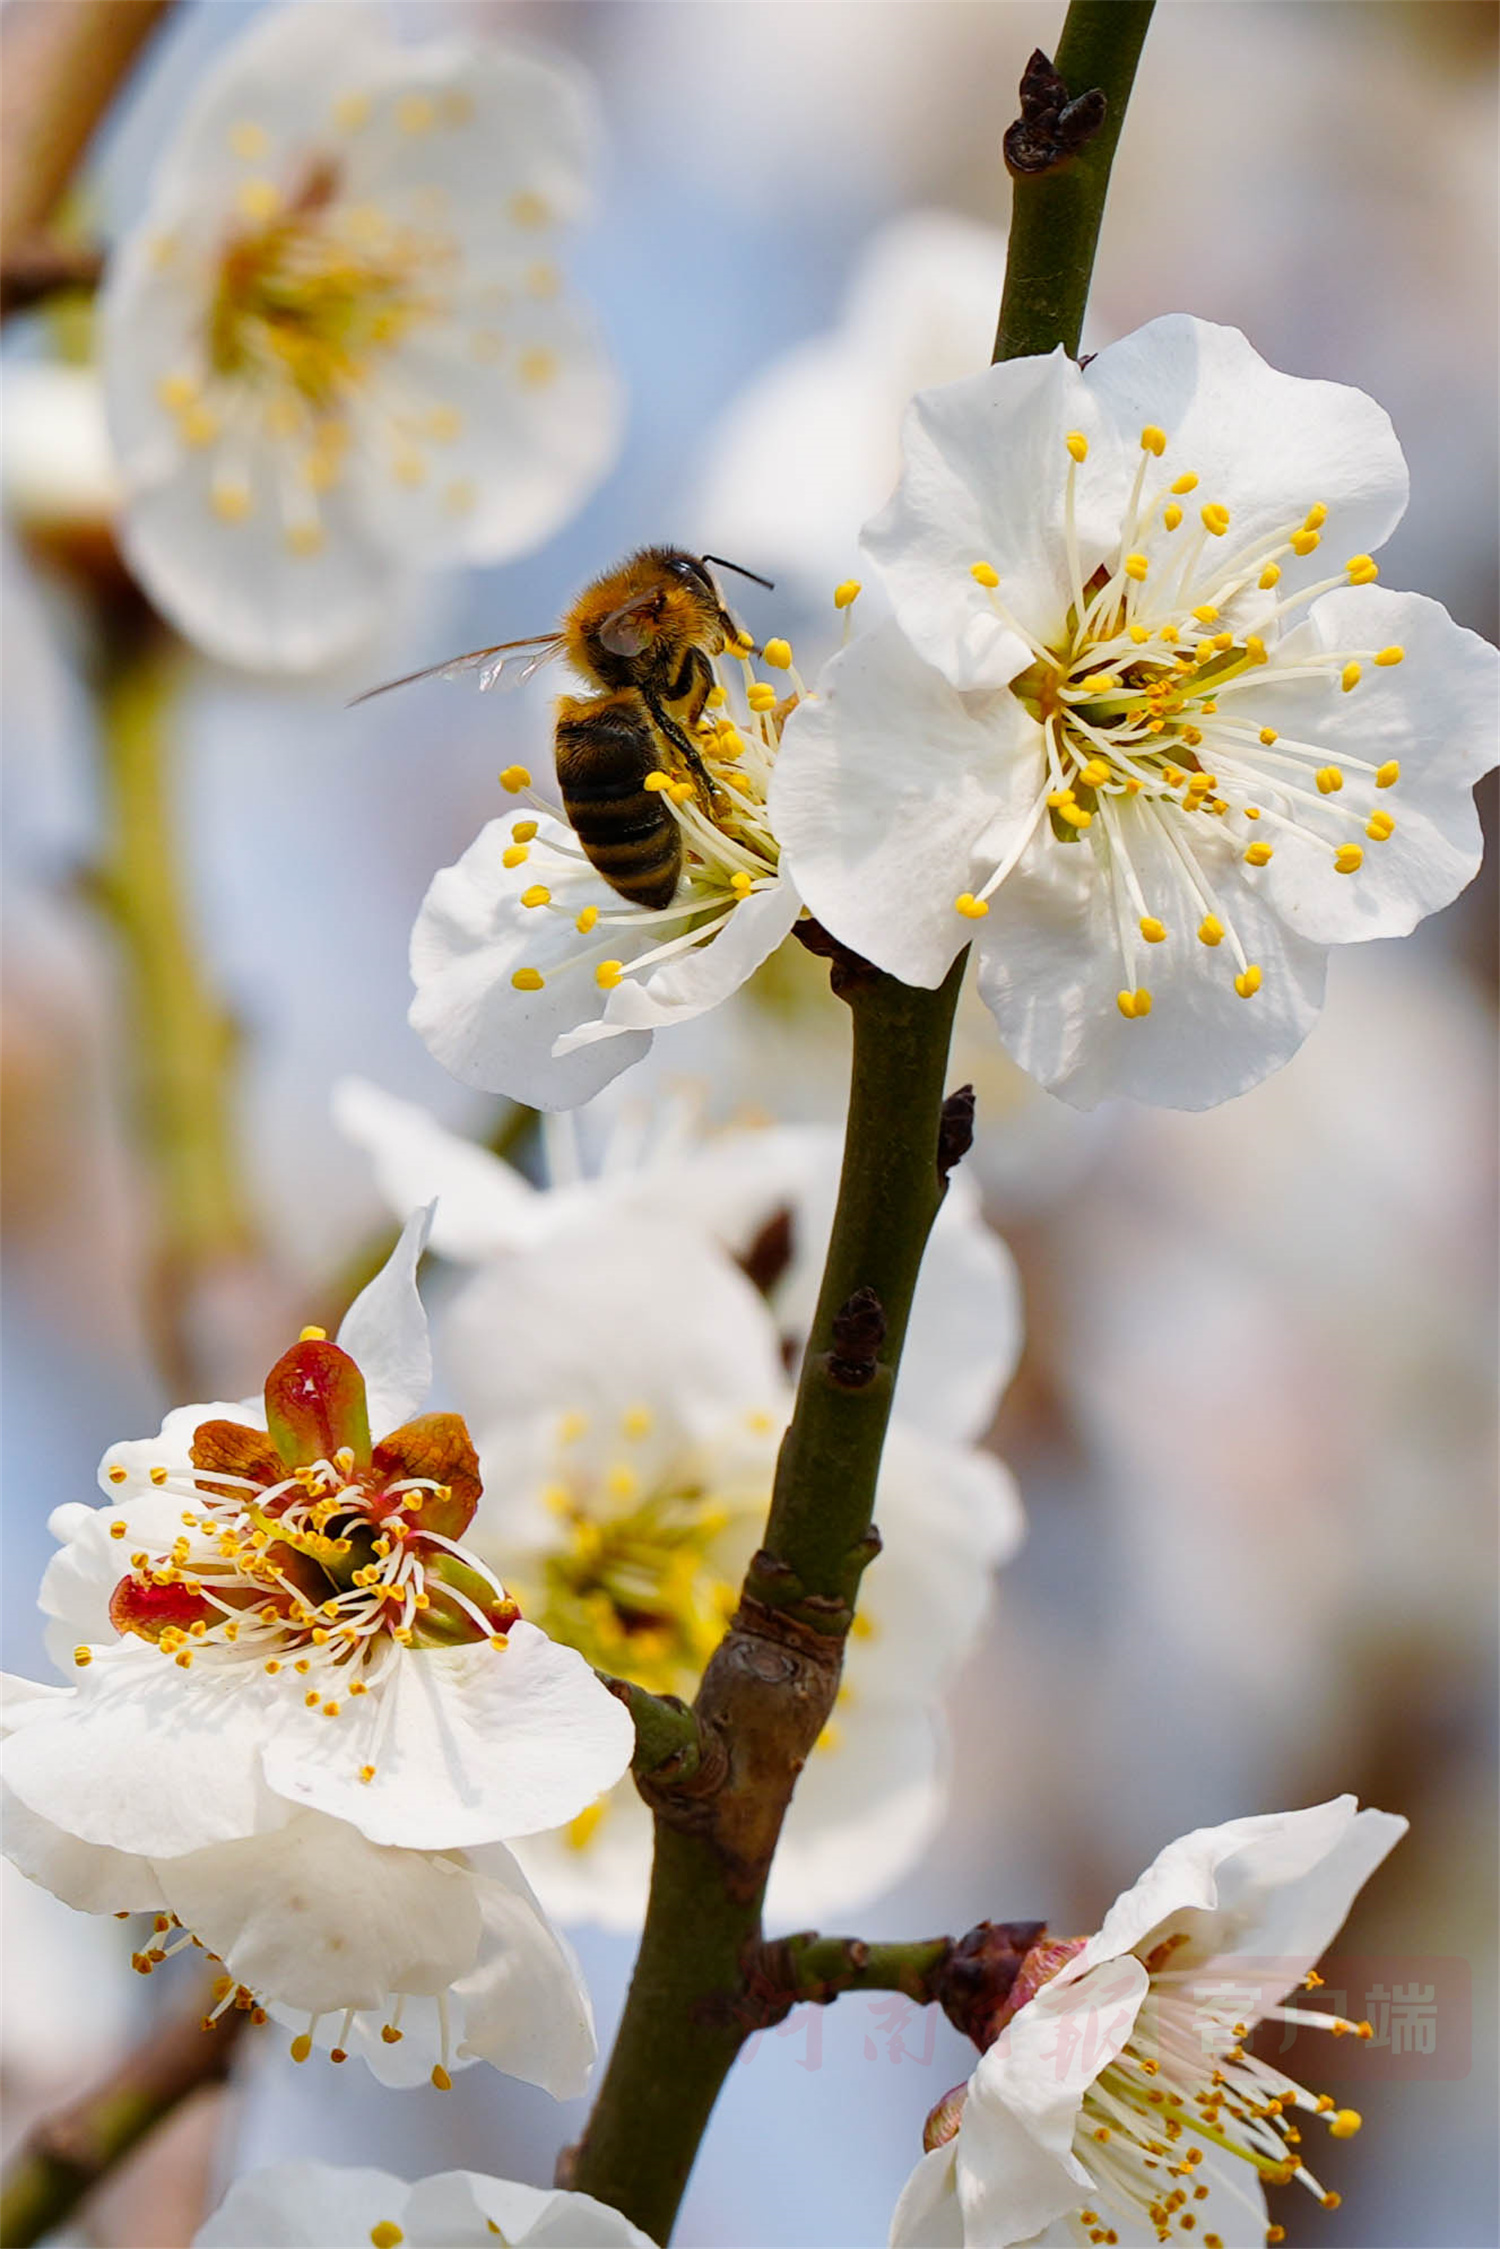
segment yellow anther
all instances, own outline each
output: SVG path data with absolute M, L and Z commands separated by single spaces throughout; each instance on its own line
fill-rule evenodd
M 73 1660 L 76 1666 L 84 1668 L 91 1664 L 93 1657 L 92 1649 L 87 1644 L 80 1644 L 73 1650 Z
M 435 106 L 429 95 L 411 94 L 400 99 L 396 108 L 397 125 L 402 132 L 411 135 L 419 135 L 431 129 L 437 116 Z
M 1404 661 L 1405 649 L 1398 645 L 1392 645 L 1378 652 L 1373 659 L 1377 666 L 1385 668 L 1394 666 Z
M 1106 759 L 1096 756 L 1089 759 L 1080 771 L 1080 779 L 1089 786 L 1097 788 L 1108 782 L 1111 777 L 1112 768 Z
M 1166 926 L 1156 917 L 1148 915 L 1141 917 L 1139 925 L 1142 936 L 1148 943 L 1157 944 L 1165 941 L 1167 936 Z
M 108 1469 L 108 1479 L 111 1483 L 118 1484 L 128 1481 L 128 1471 L 122 1464 L 116 1463 Z
M 530 787 L 532 779 L 529 769 L 519 764 L 513 764 L 506 767 L 499 776 L 500 787 L 508 793 L 515 794 L 520 793 Z
M 1330 765 L 1317 771 L 1315 777 L 1317 789 L 1325 795 L 1337 792 L 1343 788 L 1343 776 L 1339 767 Z
M 1346 564 L 1346 571 L 1351 584 L 1362 585 L 1373 583 L 1378 578 L 1379 570 L 1373 558 L 1366 554 L 1361 554 L 1350 558 Z
M 1262 982 L 1262 970 L 1257 964 L 1250 964 L 1234 978 L 1234 987 L 1239 996 L 1247 999 L 1253 996 L 1260 990 Z
M 1258 583 L 1260 588 L 1266 590 L 1273 588 L 1279 583 L 1282 573 L 1279 565 L 1269 562 L 1262 571 Z
M 276 215 L 281 205 L 281 194 L 273 181 L 263 177 L 255 177 L 242 182 L 236 194 L 236 203 L 241 215 L 252 223 L 263 224 Z
M 1362 2127 L 1362 2114 L 1351 2108 L 1340 2108 L 1330 2119 L 1328 2129 L 1333 2137 L 1342 2139 L 1353 2137 Z
M 623 976 L 623 963 L 617 960 L 606 960 L 598 964 L 595 970 L 596 985 L 603 991 L 613 990 L 621 981 Z
M 1137 645 L 1142 645 L 1149 640 L 1150 634 L 1146 627 L 1138 625 L 1132 625 L 1129 629 L 1129 638 Z
M 663 771 L 658 770 L 647 774 L 642 785 L 648 793 L 658 793 L 669 789 L 671 785 L 671 777 Z
M 213 511 L 223 522 L 237 522 L 245 520 L 253 513 L 254 500 L 249 485 L 239 480 L 225 478 L 216 480 L 211 488 L 210 501 Z
M 778 699 L 777 689 L 769 683 L 763 682 L 755 682 L 747 690 L 747 701 L 750 709 L 754 712 L 760 713 L 772 710 Z
M 1377 770 L 1374 778 L 1376 787 L 1383 789 L 1394 785 L 1400 777 L 1399 761 L 1391 760 L 1382 764 Z
M 1307 531 L 1319 531 L 1326 522 L 1329 510 L 1326 504 L 1320 502 L 1313 505 L 1307 513 L 1302 528 Z
M 398 2245 L 404 2242 L 405 2236 L 401 2228 L 392 2221 L 382 2221 L 370 2229 L 369 2239 L 373 2249 L 398 2249 Z
M 292 2040 L 290 2050 L 292 2059 L 298 2063 L 306 2062 L 312 2051 L 312 2042 L 310 2034 L 302 2033 Z
M 693 784 L 688 780 L 669 781 L 668 794 L 672 801 L 678 803 L 689 801 L 694 793 Z M 738 785 L 738 777 L 730 777 L 731 784 Z
M 862 583 L 857 580 L 852 579 L 841 582 L 835 589 L 833 597 L 835 607 L 840 610 L 846 609 L 852 605 L 862 589 Z
M 535 992 L 543 989 L 545 980 L 541 972 L 533 967 L 523 967 L 512 973 L 511 982 L 514 989 L 525 992 Z
M 786 639 L 772 638 L 765 643 L 762 651 L 763 659 L 767 665 L 774 669 L 785 670 L 790 668 L 792 661 L 792 649 Z
M 1135 990 L 1121 990 L 1116 997 L 1120 1013 L 1128 1020 L 1142 1019 L 1151 1012 L 1151 993 L 1142 987 Z
M 298 1340 L 303 1342 L 310 1341 L 325 1341 L 327 1337 L 327 1331 L 325 1327 L 314 1325 L 307 1325 L 300 1331 Z
M 1215 915 L 1207 914 L 1199 925 L 1197 935 L 1200 941 L 1207 946 L 1217 946 L 1222 940 L 1225 933 L 1223 925 Z
M 1267 726 L 1260 729 L 1258 738 L 1262 745 L 1269 747 L 1273 745 L 1279 738 L 1278 732 L 1275 728 Z
M 1080 831 L 1086 830 L 1091 824 L 1093 814 L 1071 802 L 1059 805 L 1056 809 L 1059 818 Z
M 1174 502 L 1168 504 L 1163 510 L 1163 521 L 1165 529 L 1169 532 L 1175 531 L 1181 524 L 1183 520 L 1183 511 L 1180 505 Z
M 1300 557 L 1313 552 L 1321 543 L 1320 534 L 1315 530 L 1303 530 L 1292 534 L 1290 544 L 1294 553 Z
M 1187 472 L 1177 478 L 1172 484 L 1170 488 L 1173 493 L 1180 496 L 1189 493 L 1196 488 L 1199 480 L 1196 474 Z
M 1228 531 L 1230 520 L 1230 513 L 1227 507 L 1221 503 L 1206 503 L 1201 510 L 1201 520 L 1210 534 L 1216 537 L 1222 536 Z
M 1146 425 L 1141 432 L 1140 441 L 1142 449 L 1157 457 L 1162 455 L 1166 447 L 1167 439 L 1165 431 L 1156 425 Z
M 989 914 L 989 904 L 968 891 L 957 897 L 954 902 L 956 911 L 965 918 L 976 920 L 984 918 Z
M 1385 842 L 1394 833 L 1395 823 L 1392 817 L 1384 811 L 1376 811 L 1366 825 L 1365 833 L 1372 841 Z
M 595 926 L 599 918 L 599 907 L 589 904 L 581 910 L 575 920 L 575 929 L 581 934 L 588 934 Z
M 730 878 L 730 887 L 738 898 L 743 899 L 750 895 L 754 886 L 752 876 L 746 871 L 738 870 Z
M 1196 620 L 1204 624 L 1209 624 L 1215 622 L 1219 615 L 1219 610 L 1211 604 L 1204 604 L 1191 611 Z
M 1092 694 L 1099 694 L 1113 692 L 1119 688 L 1120 682 L 1116 675 L 1106 672 L 1100 672 L 1086 676 L 1081 684 L 1083 691 Z
M 1144 553 L 1134 552 L 1126 557 L 1123 567 L 1126 576 L 1137 582 L 1144 581 L 1148 574 L 1149 562 L 1148 558 Z
M 1069 787 L 1049 792 L 1046 799 L 1047 805 L 1054 810 L 1074 801 L 1075 792 Z
M 529 857 L 529 846 L 522 844 L 513 844 L 506 849 L 502 855 L 502 864 L 506 869 L 513 870 L 526 862 Z
M 1268 654 L 1264 641 L 1258 635 L 1247 635 L 1245 643 L 1245 654 L 1248 661 L 1257 664 L 1265 664 L 1268 660 Z
M 1213 637 L 1211 644 L 1212 650 L 1222 654 L 1234 646 L 1233 635 L 1227 632 L 1221 632 Z
M 551 893 L 547 886 L 540 884 L 532 884 L 522 892 L 520 902 L 524 908 L 539 908 L 551 902 Z
M 1244 854 L 1244 859 L 1247 864 L 1254 867 L 1263 867 L 1269 863 L 1273 855 L 1272 846 L 1258 841 L 1249 845 Z
M 1075 431 L 1068 434 L 1065 441 L 1068 453 L 1075 463 L 1082 463 L 1088 456 L 1088 440 L 1082 432 Z
M 435 2088 L 441 2090 L 451 2090 L 452 2081 L 449 2072 L 440 2064 L 436 2064 L 430 2074 L 430 2081 Z
M 1358 684 L 1362 676 L 1362 670 L 1358 663 L 1352 660 L 1344 666 L 1340 676 L 1340 684 L 1343 692 L 1348 693 Z
M 1362 847 L 1356 844 L 1349 843 L 1339 847 L 1334 856 L 1334 869 L 1342 874 L 1351 874 L 1359 869 L 1364 861 Z

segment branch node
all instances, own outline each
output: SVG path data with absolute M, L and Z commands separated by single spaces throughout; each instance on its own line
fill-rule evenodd
M 1034 49 L 1021 79 L 1019 91 L 1020 116 L 1004 133 L 1003 150 L 1006 167 L 1014 178 L 1033 178 L 1056 170 L 1071 160 L 1099 132 L 1109 109 L 1105 92 L 1096 87 L 1070 99 L 1064 82 L 1043 50 Z
M 794 925 L 793 933 L 808 951 L 830 962 L 830 987 L 835 996 L 847 999 L 864 986 L 873 982 L 879 973 L 869 962 L 836 939 L 813 917 L 804 914 Z
M 972 1084 L 967 1084 L 945 1097 L 940 1115 L 937 1156 L 937 1167 L 940 1179 L 945 1183 L 954 1168 L 969 1152 L 973 1144 L 976 1103 L 975 1089 Z
M 879 1353 L 887 1334 L 886 1316 L 881 1300 L 872 1288 L 865 1286 L 856 1290 L 845 1302 L 832 1321 L 832 1349 L 825 1357 L 824 1364 L 829 1380 L 842 1389 L 863 1389 L 873 1381 L 879 1367 Z

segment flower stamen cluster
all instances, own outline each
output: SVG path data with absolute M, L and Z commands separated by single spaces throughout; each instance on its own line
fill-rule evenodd
M 1204 865 L 1200 831 L 1219 822 L 1249 871 L 1269 865 L 1277 833 L 1294 834 L 1329 853 L 1335 872 L 1353 876 L 1363 864 L 1364 843 L 1389 841 L 1396 821 L 1373 797 L 1399 780 L 1399 763 L 1340 756 L 1257 722 L 1240 697 L 1265 682 L 1336 677 L 1345 694 L 1357 690 L 1367 665 L 1388 670 L 1405 656 L 1400 645 L 1323 650 L 1278 663 L 1275 644 L 1300 609 L 1337 587 L 1371 585 L 1379 570 L 1369 555 L 1353 555 L 1339 572 L 1278 598 L 1284 560 L 1316 550 L 1329 511 L 1322 501 L 1270 532 L 1234 547 L 1229 507 L 1209 499 L 1188 515 L 1183 503 L 1201 484 L 1192 468 L 1148 486 L 1149 468 L 1168 450 L 1166 432 L 1147 424 L 1116 550 L 1084 580 L 1077 533 L 1078 479 L 1090 450 L 1083 432 L 1068 433 L 1064 496 L 1065 543 L 1072 598 L 1062 638 L 1047 646 L 1009 609 L 993 565 L 978 561 L 970 571 L 1000 622 L 1029 646 L 1035 660 L 1010 685 L 1041 728 L 1045 760 L 1040 786 L 1007 851 L 980 890 L 954 900 L 960 915 L 978 920 L 1046 820 L 1056 843 L 1075 846 L 1090 830 L 1107 878 L 1122 977 L 1118 1005 L 1127 1021 L 1148 1015 L 1153 995 L 1138 975 L 1142 948 L 1164 943 L 1181 922 L 1212 952 L 1221 947 L 1238 996 L 1252 999 L 1263 983 L 1263 968 L 1249 957 L 1230 906 Z M 1150 834 L 1120 816 L 1130 804 Z

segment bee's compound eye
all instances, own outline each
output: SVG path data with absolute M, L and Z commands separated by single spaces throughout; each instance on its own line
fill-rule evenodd
M 694 584 L 701 589 L 713 592 L 713 584 L 705 565 L 698 558 L 685 554 L 672 556 L 668 566 L 675 576 Z

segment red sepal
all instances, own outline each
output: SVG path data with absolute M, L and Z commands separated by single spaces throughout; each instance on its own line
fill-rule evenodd
M 269 1435 L 288 1470 L 332 1458 L 340 1448 L 349 1448 L 358 1467 L 368 1467 L 372 1453 L 364 1378 L 354 1360 L 334 1343 L 310 1339 L 300 1341 L 282 1356 L 266 1379 L 265 1398 Z

